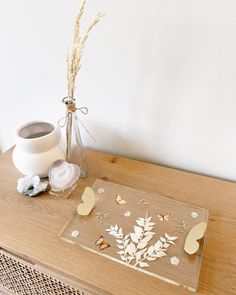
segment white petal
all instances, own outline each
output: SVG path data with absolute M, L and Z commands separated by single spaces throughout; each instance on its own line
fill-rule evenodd
M 137 247 L 138 249 L 142 249 L 146 247 L 148 244 L 149 243 L 146 243 L 140 242 Z
M 154 248 L 155 250 L 159 250 L 163 245 L 163 243 L 159 240 L 155 243 Z
M 138 225 L 143 227 L 145 223 L 144 221 L 140 220 L 136 220 L 136 222 Z
M 143 232 L 143 231 L 142 227 L 136 226 L 134 226 L 134 230 L 137 236 L 141 236 Z
M 124 242 L 122 240 L 118 240 L 117 238 L 116 242 L 119 244 L 122 244 Z
M 142 267 L 149 267 L 149 265 L 145 262 L 139 262 L 139 266 Z
M 167 256 L 165 255 L 167 254 L 162 251 L 156 253 L 156 257 L 160 257 Z
M 166 242 L 166 239 L 162 237 L 160 237 L 160 239 L 162 242 Z
M 154 251 L 154 246 L 153 245 L 148 248 L 148 252 L 147 252 L 150 256 Z
M 171 237 L 169 237 L 168 240 L 173 241 L 179 238 L 175 236 Z
M 122 250 L 117 252 L 119 254 L 121 254 L 119 255 L 126 253 Z
M 118 245 L 116 246 L 120 249 L 124 249 L 123 245 L 116 244 Z
M 139 242 L 139 238 L 138 237 L 135 233 L 131 233 L 130 236 L 132 240 L 134 243 L 138 243 Z
M 145 236 L 147 237 L 143 238 L 141 242 L 144 243 L 148 243 L 153 237 L 153 235 L 148 235 L 150 236 Z
M 126 249 L 130 256 L 131 255 L 132 256 L 135 251 L 135 247 L 133 243 L 131 242 L 127 247 Z

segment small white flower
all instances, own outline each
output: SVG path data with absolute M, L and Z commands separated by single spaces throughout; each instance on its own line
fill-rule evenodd
M 126 211 L 124 214 L 124 216 L 128 218 L 129 217 L 131 216 L 131 211 Z
M 192 218 L 196 219 L 197 217 L 198 219 L 198 213 L 196 212 L 192 212 L 191 214 Z
M 77 238 L 79 235 L 80 234 L 79 231 L 75 230 L 73 232 L 72 230 L 71 236 L 75 238 Z
M 98 191 L 99 195 L 100 194 L 104 193 L 104 189 L 103 188 L 99 188 Z
M 172 265 L 177 266 L 178 265 L 180 261 L 178 257 L 174 256 L 170 258 L 170 261 Z

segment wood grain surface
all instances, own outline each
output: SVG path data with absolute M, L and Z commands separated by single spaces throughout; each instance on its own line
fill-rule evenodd
M 152 193 L 157 193 L 182 202 L 209 209 L 209 221 L 199 285 L 197 294 L 226 295 L 236 294 L 236 220 L 235 216 L 236 198 L 236 184 L 220 180 L 137 161 L 127 159 L 103 153 L 88 150 L 86 151 L 89 167 L 89 173 L 87 178 L 79 181 L 77 189 L 69 199 L 58 199 L 45 193 L 41 196 L 36 198 L 29 198 L 19 195 L 16 191 L 16 182 L 20 175 L 13 166 L 11 159 L 11 150 L 0 157 L 0 247 L 20 254 L 27 257 L 33 261 L 39 261 L 44 265 L 65 275 L 88 283 L 111 294 L 120 295 L 189 294 L 189 291 L 171 285 L 103 258 L 93 253 L 88 252 L 58 239 L 58 233 L 73 213 L 79 200 L 81 193 L 87 185 L 91 186 L 97 178 L 124 185 Z

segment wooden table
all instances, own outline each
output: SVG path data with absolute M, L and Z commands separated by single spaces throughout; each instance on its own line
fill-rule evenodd
M 59 239 L 58 234 L 68 219 L 73 213 L 79 200 L 79 194 L 87 185 L 91 185 L 97 178 L 114 182 L 154 193 L 158 192 L 170 198 L 209 209 L 210 215 L 199 286 L 197 294 L 225 295 L 236 294 L 236 219 L 235 215 L 236 207 L 236 184 L 229 182 L 137 161 L 118 157 L 103 153 L 88 150 L 86 151 L 89 167 L 89 174 L 86 179 L 80 180 L 76 191 L 71 198 L 65 200 L 50 196 L 46 193 L 36 198 L 27 198 L 18 194 L 16 190 L 16 182 L 20 175 L 13 166 L 11 159 L 11 150 L 0 157 L 0 247 L 27 263 L 32 263 L 39 269 L 43 269 L 54 277 L 61 278 L 71 285 L 86 290 L 86 295 L 95 294 L 109 294 L 120 295 L 191 294 L 189 291 L 173 286 L 113 262 L 69 244 Z

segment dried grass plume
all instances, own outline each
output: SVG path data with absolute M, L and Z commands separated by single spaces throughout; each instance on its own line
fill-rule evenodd
M 81 32 L 81 19 L 84 13 L 87 0 L 83 0 L 80 7 L 79 12 L 76 18 L 75 24 L 74 31 L 73 45 L 71 55 L 70 54 L 68 49 L 67 56 L 67 82 L 68 98 L 70 99 L 74 99 L 75 83 L 77 75 L 81 67 L 81 60 L 84 49 L 88 38 L 90 33 L 96 25 L 101 19 L 104 14 L 100 12 L 96 15 L 94 20 L 91 23 L 82 37 Z

